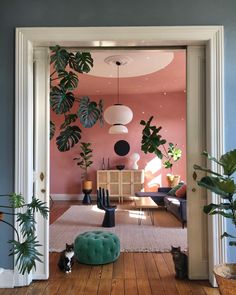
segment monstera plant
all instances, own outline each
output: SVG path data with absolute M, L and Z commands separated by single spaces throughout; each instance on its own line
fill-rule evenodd
M 50 47 L 51 53 L 50 62 L 54 69 L 50 76 L 50 101 L 51 109 L 58 115 L 64 115 L 64 121 L 59 128 L 60 128 L 60 134 L 56 139 L 56 143 L 59 151 L 63 152 L 67 151 L 80 141 L 82 132 L 77 123 L 77 119 L 86 128 L 90 128 L 99 120 L 102 125 L 103 123 L 103 103 L 101 98 L 98 103 L 90 100 L 88 96 L 78 98 L 74 95 L 73 91 L 77 88 L 79 83 L 78 74 L 88 73 L 93 66 L 93 60 L 89 52 L 82 52 L 78 51 L 75 53 L 57 45 L 53 47 Z M 52 139 L 55 133 L 56 129 L 54 122 L 50 121 L 50 139 Z M 78 105 L 78 110 L 74 112 L 70 112 L 76 102 Z
M 170 169 L 170 173 L 166 176 L 169 183 L 169 186 L 173 186 L 177 184 L 180 179 L 180 175 L 173 175 L 173 167 L 174 163 L 180 159 L 182 154 L 181 149 L 177 148 L 177 144 L 169 143 L 167 148 L 166 146 L 167 142 L 165 138 L 164 140 L 160 132 L 162 128 L 161 126 L 157 127 L 154 125 L 150 125 L 153 119 L 152 115 L 147 122 L 143 120 L 140 121 L 140 124 L 144 126 L 144 128 L 142 132 L 142 136 L 141 149 L 144 153 L 154 153 L 159 159 L 163 160 L 163 165 L 165 169 Z
M 31 202 L 28 204 L 26 204 L 22 195 L 13 193 L 9 195 L 0 195 L 0 197 L 9 198 L 10 204 L 9 206 L 4 205 L 0 204 L 0 222 L 4 223 L 11 227 L 15 232 L 17 238 L 9 241 L 12 247 L 10 255 L 14 255 L 16 259 L 15 262 L 18 267 L 21 274 L 30 273 L 31 269 L 36 268 L 36 261 L 42 262 L 40 258 L 43 255 L 38 251 L 38 247 L 41 246 L 37 240 L 37 236 L 35 235 L 36 223 L 35 216 L 35 212 L 39 212 L 44 218 L 47 218 L 49 210 L 45 203 L 33 197 Z M 19 230 L 23 238 L 21 241 L 18 230 L 10 223 L 4 218 L 8 215 L 14 216 L 19 226 Z

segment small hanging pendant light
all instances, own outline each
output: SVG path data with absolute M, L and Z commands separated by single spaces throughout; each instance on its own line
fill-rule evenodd
M 117 134 L 128 133 L 128 129 L 125 125 L 129 123 L 132 119 L 133 117 L 133 113 L 131 109 L 127 106 L 120 104 L 119 99 L 119 67 L 123 64 L 119 61 L 114 61 L 117 66 L 117 96 L 118 102 L 112 106 L 108 107 L 104 112 L 104 118 L 107 123 L 111 125 L 112 125 L 109 130 L 110 135 L 111 134 Z

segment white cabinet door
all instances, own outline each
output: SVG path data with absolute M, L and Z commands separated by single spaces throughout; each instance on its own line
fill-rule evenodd
M 109 195 L 112 197 L 120 197 L 120 171 L 114 170 L 110 170 L 108 171 L 109 175 L 109 186 L 108 184 Z
M 121 172 L 121 194 L 122 198 L 124 197 L 128 197 L 132 195 L 132 188 L 131 186 L 133 178 L 132 176 L 132 172 L 129 170 L 124 170 L 122 171 Z
M 106 189 L 108 189 L 108 181 L 109 183 L 108 176 L 109 178 L 108 171 L 106 170 L 98 170 L 97 173 L 97 189 L 99 189 L 99 187 Z
M 100 187 L 106 189 L 108 189 L 110 197 L 118 197 L 120 201 L 120 171 L 116 170 L 98 170 L 97 173 L 97 189 Z
M 135 192 L 138 192 L 143 190 L 144 182 L 144 171 L 142 170 L 124 170 L 122 171 L 121 172 L 121 194 L 122 198 L 125 197 L 131 197 L 135 195 Z

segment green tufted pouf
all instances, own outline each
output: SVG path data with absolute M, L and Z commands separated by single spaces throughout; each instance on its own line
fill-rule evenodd
M 74 248 L 76 259 L 77 257 L 78 262 L 91 265 L 98 265 L 110 263 L 114 261 L 119 257 L 120 253 L 120 242 L 118 237 L 114 234 L 109 232 L 99 231 L 91 231 L 89 232 L 85 232 L 76 237 L 74 244 Z

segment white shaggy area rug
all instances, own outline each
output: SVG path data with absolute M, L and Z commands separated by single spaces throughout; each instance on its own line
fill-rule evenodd
M 140 226 L 138 223 L 139 211 L 117 209 L 115 214 L 116 226 L 112 228 L 104 228 L 101 226 L 105 212 L 99 209 L 95 205 L 88 206 L 82 205 L 72 206 L 58 219 L 50 226 L 50 252 L 59 252 L 65 249 L 65 243 L 72 243 L 77 236 L 78 235 L 86 231 L 102 230 L 115 233 L 120 238 L 121 248 L 121 252 L 170 252 L 171 245 L 180 246 L 182 250 L 187 250 L 187 230 L 176 226 L 175 222 L 171 222 L 171 218 L 176 219 L 171 214 L 164 211 L 157 212 L 156 215 L 162 216 L 160 224 L 158 224 L 158 218 L 155 219 L 155 225 L 153 226 L 147 213 L 142 212 L 142 222 Z

